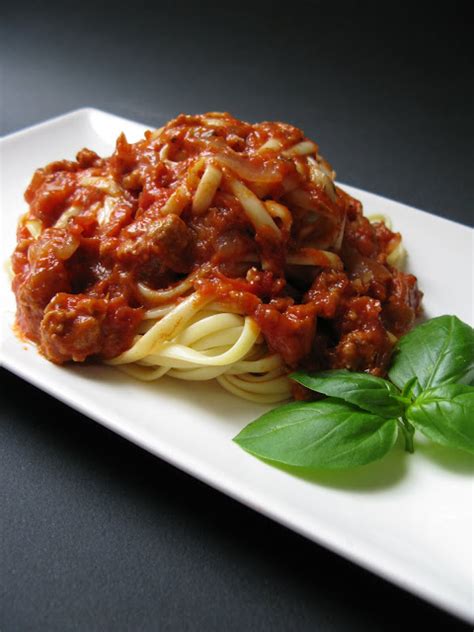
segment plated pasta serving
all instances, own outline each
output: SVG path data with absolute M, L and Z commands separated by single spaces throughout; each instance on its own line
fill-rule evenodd
M 465 227 L 365 191 L 337 185 L 333 170 L 304 132 L 284 123 L 249 124 L 222 113 L 178 117 L 158 130 L 88 107 L 3 139 L 5 245 L 11 257 L 12 279 L 0 278 L 4 327 L 0 358 L 3 366 L 134 443 L 271 518 L 462 617 L 472 617 L 469 516 L 474 428 L 474 343 L 466 269 L 473 234 Z M 426 294 L 422 301 L 416 278 L 405 270 L 415 271 Z M 400 228 L 410 259 L 405 265 Z M 26 208 L 20 200 L 27 181 Z
M 79 151 L 75 161 L 59 160 L 36 170 L 24 196 L 30 208 L 20 219 L 12 262 L 13 286 L 17 303 L 16 327 L 20 334 L 36 343 L 43 356 L 56 363 L 98 361 L 113 365 L 142 380 L 153 381 L 164 375 L 191 381 L 216 379 L 222 387 L 238 396 L 264 404 L 307 397 L 306 387 L 287 378 L 292 370 L 345 369 L 385 376 L 395 342 L 411 328 L 420 310 L 421 295 L 415 277 L 400 270 L 404 254 L 400 234 L 393 232 L 383 216 L 364 217 L 361 204 L 335 184 L 335 173 L 319 152 L 318 146 L 294 126 L 277 122 L 245 123 L 223 112 L 195 116 L 181 115 L 132 145 L 120 134 L 113 155 L 103 158 L 87 148 Z

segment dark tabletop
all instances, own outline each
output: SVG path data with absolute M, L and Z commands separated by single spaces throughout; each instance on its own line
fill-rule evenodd
M 464 223 L 472 223 L 472 112 L 470 30 L 463 4 L 452 2 L 440 9 L 416 10 L 416 3 L 326 3 L 301 0 L 280 7 L 278 3 L 88 2 L 10 3 L 2 18 L 2 133 L 12 132 L 55 115 L 90 105 L 156 126 L 179 113 L 227 110 L 246 120 L 284 120 L 302 127 L 336 168 L 339 180 Z M 401 630 L 416 619 L 427 629 L 470 629 L 467 625 L 244 507 L 136 447 L 2 369 L 0 421 L 0 631 L 55 630 L 217 630 Z

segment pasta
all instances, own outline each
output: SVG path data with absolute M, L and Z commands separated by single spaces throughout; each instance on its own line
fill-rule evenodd
M 335 185 L 335 173 L 319 153 L 318 146 L 295 127 L 281 123 L 246 124 L 223 112 L 195 116 L 181 115 L 133 145 L 120 135 L 113 155 L 103 159 L 89 149 L 80 150 L 75 161 L 58 161 L 36 171 L 26 192 L 29 210 L 19 221 L 17 247 L 12 257 L 13 285 L 17 300 L 17 329 L 38 344 L 40 351 L 53 362 L 96 360 L 115 366 L 136 378 L 151 382 L 165 375 L 182 380 L 195 381 L 215 379 L 224 388 L 238 396 L 261 403 L 274 403 L 306 395 L 295 387 L 292 391 L 287 375 L 292 369 L 345 368 L 383 375 L 395 340 L 412 326 L 422 299 L 414 277 L 400 271 L 405 251 L 384 215 L 364 218 L 361 204 Z

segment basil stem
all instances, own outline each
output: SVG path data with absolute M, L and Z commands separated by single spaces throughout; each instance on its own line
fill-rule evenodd
M 399 426 L 402 432 L 405 442 L 405 450 L 410 453 L 414 453 L 414 444 L 413 440 L 415 429 L 412 424 L 408 421 L 404 415 L 399 419 Z

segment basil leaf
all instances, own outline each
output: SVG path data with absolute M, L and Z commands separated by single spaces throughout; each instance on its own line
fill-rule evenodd
M 417 378 L 418 377 L 414 376 L 407 381 L 404 386 L 401 393 L 401 397 L 404 398 L 408 399 L 410 401 L 414 400 L 413 399 L 413 392 L 417 386 Z
M 423 392 L 411 406 L 406 410 L 406 417 L 418 430 L 435 442 L 443 445 L 461 449 L 474 453 L 474 387 L 460 384 L 446 384 Z
M 343 468 L 363 465 L 381 458 L 390 450 L 395 443 L 398 431 L 397 423 L 394 419 L 388 420 L 361 410 L 350 404 L 330 398 L 319 402 L 294 402 L 277 408 L 263 415 L 243 429 L 233 440 L 246 450 L 256 456 L 279 463 L 310 468 Z
M 365 373 L 358 373 L 345 370 L 334 370 L 309 374 L 302 372 L 297 372 L 290 375 L 291 379 L 314 391 L 330 396 L 339 398 L 372 413 L 390 419 L 401 416 L 404 412 L 405 406 L 395 398 L 401 396 L 396 388 L 388 381 Z
M 418 380 L 413 389 L 413 395 L 418 396 L 422 390 L 437 386 L 442 383 L 460 382 L 470 384 L 474 379 L 474 330 L 456 317 L 447 315 L 432 319 L 420 325 L 406 335 L 402 337 L 398 343 L 389 373 L 390 380 L 397 386 L 402 389 L 407 381 L 414 377 Z

